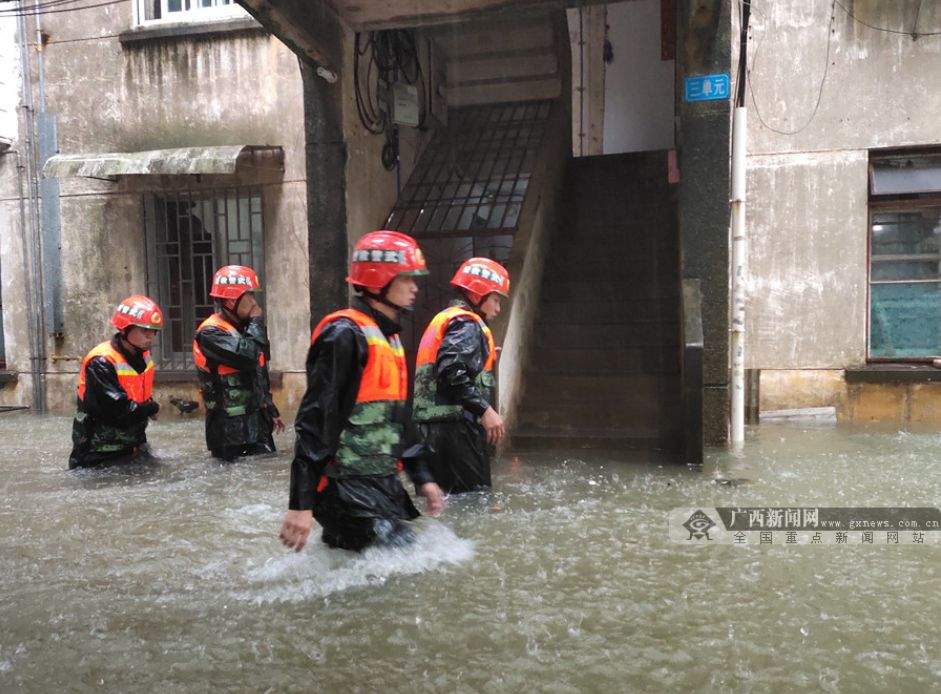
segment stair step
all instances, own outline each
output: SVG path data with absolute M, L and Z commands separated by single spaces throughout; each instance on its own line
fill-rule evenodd
M 657 407 L 656 404 L 646 403 L 646 411 L 627 412 L 621 409 L 610 409 L 600 410 L 596 402 L 594 407 L 586 406 L 588 411 L 577 409 L 567 409 L 562 406 L 552 409 L 533 410 L 529 408 L 517 418 L 520 426 L 550 427 L 555 426 L 568 426 L 576 428 L 615 428 L 628 427 L 641 428 L 655 432 L 671 432 L 678 428 L 678 423 L 681 418 L 681 409 L 676 405 L 666 408 Z
M 678 235 L 675 225 L 669 225 L 670 215 L 666 211 L 662 213 L 648 213 L 643 217 L 627 222 L 612 224 L 590 219 L 590 215 L 583 215 L 573 222 L 563 225 L 551 239 L 553 247 L 563 248 L 570 247 L 584 250 L 590 244 L 598 244 L 605 247 L 624 248 L 634 248 L 642 250 L 664 247 L 676 247 L 678 243 Z
M 510 434 L 510 447 L 517 450 L 554 449 L 606 449 L 647 450 L 677 452 L 681 451 L 683 444 L 681 432 L 663 434 L 659 432 L 640 429 L 609 429 L 561 427 L 540 427 L 520 426 Z
M 636 354 L 646 351 L 675 353 L 679 346 L 679 336 L 677 324 L 670 322 L 640 322 L 625 324 L 568 324 L 553 322 L 538 322 L 534 335 L 534 340 L 537 350 L 572 349 L 593 349 L 617 352 L 632 352 Z M 538 360 L 539 355 L 538 350 L 532 357 Z
M 586 248 L 550 248 L 546 260 L 545 267 L 552 270 L 555 275 L 576 278 L 587 276 L 609 277 L 625 279 L 652 275 L 655 281 L 662 271 L 668 273 L 673 277 L 677 277 L 679 254 L 677 249 L 660 249 L 653 251 L 639 250 L 635 248 L 618 249 L 600 244 L 593 243 Z
M 605 407 L 630 407 L 639 402 L 655 402 L 665 398 L 679 399 L 680 387 L 678 375 L 646 374 L 618 374 L 601 378 L 588 375 L 558 375 L 527 371 L 525 375 L 524 401 L 531 403 L 575 402 L 582 403 L 604 403 Z
M 647 288 L 652 287 L 665 294 L 679 294 L 680 279 L 679 262 L 677 258 L 647 257 L 630 262 L 613 255 L 609 258 L 597 257 L 582 257 L 577 261 L 569 263 L 563 261 L 551 260 L 546 262 L 542 275 L 542 291 L 551 290 L 554 285 L 575 282 L 615 283 L 621 285 L 620 289 L 630 292 L 636 289 L 648 297 Z
M 630 281 L 622 278 L 611 278 L 588 275 L 569 276 L 556 279 L 546 275 L 540 295 L 540 300 L 548 303 L 574 301 L 651 300 L 658 297 L 679 297 L 679 281 L 663 283 L 652 281 L 663 277 L 654 278 L 654 268 L 648 268 L 646 272 Z
M 679 312 L 679 298 L 670 296 L 647 300 L 598 301 L 577 301 L 541 302 L 537 319 L 539 323 L 565 324 L 574 325 L 584 324 L 595 325 L 625 325 L 635 323 L 674 323 Z
M 539 342 L 529 370 L 533 372 L 575 375 L 615 375 L 621 373 L 679 373 L 679 346 L 659 347 L 641 347 L 610 349 L 586 348 L 559 348 L 543 347 Z

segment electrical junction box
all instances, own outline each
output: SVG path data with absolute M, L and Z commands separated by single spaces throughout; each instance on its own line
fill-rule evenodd
M 418 127 L 420 120 L 420 110 L 418 90 L 417 86 L 396 82 L 392 87 L 392 119 L 395 124 L 412 127 Z

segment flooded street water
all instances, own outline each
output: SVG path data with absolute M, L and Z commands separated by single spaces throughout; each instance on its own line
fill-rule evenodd
M 122 470 L 67 472 L 69 419 L 9 413 L 0 417 L 0 690 L 347 691 L 748 691 L 790 690 L 923 692 L 941 689 L 939 546 L 687 547 L 669 541 L 666 520 L 673 507 L 742 505 L 937 506 L 941 501 L 941 435 L 860 433 L 833 427 L 765 425 L 750 432 L 745 458 L 715 452 L 703 473 L 655 463 L 623 463 L 596 456 L 539 453 L 501 461 L 494 471 L 494 492 L 452 499 L 441 520 L 422 519 L 419 543 L 403 550 L 370 550 L 360 556 L 326 548 L 316 540 L 301 555 L 284 552 L 275 538 L 287 499 L 290 437 L 279 438 L 279 456 L 220 466 L 203 451 L 202 421 L 158 422 L 149 431 L 159 463 Z M 714 470 L 751 481 L 736 485 L 715 485 Z

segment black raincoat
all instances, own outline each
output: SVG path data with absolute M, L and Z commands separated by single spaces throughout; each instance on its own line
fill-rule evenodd
M 420 515 L 396 474 L 352 476 L 337 479 L 324 475 L 325 468 L 336 454 L 341 433 L 352 412 L 367 360 L 367 341 L 362 331 L 349 319 L 339 319 L 327 325 L 310 347 L 306 363 L 307 388 L 297 414 L 295 456 L 292 464 L 289 506 L 290 510 L 312 510 L 315 518 L 323 528 L 323 541 L 330 546 L 358 551 L 372 544 L 398 544 L 410 540 L 412 532 L 407 522 Z M 406 431 L 399 453 L 406 471 L 416 488 L 432 480 L 422 459 L 422 451 L 410 421 L 408 409 L 403 407 L 396 417 Z M 352 307 L 371 316 L 386 337 L 400 332 L 401 326 L 357 299 Z
M 269 372 L 267 362 L 270 358 L 270 348 L 265 324 L 261 318 L 254 318 L 241 325 L 231 315 L 223 314 L 224 318 L 239 330 L 237 335 L 210 325 L 196 332 L 195 339 L 208 362 L 211 372 L 199 371 L 203 394 L 207 409 L 205 433 L 207 447 L 214 457 L 230 461 L 240 456 L 274 452 L 273 420 L 280 416 L 271 396 Z M 219 364 L 238 370 L 238 375 L 221 378 L 214 370 Z M 236 405 L 241 413 L 231 414 L 231 405 Z M 265 357 L 265 366 L 259 366 L 259 354 Z
M 119 383 L 115 367 L 105 357 L 96 357 L 88 362 L 86 369 L 86 386 L 84 399 L 77 400 L 77 412 L 73 422 L 72 438 L 73 448 L 69 460 L 69 468 L 93 467 L 127 462 L 147 453 L 145 431 L 148 419 L 159 411 L 159 406 L 153 399 L 140 404 L 131 400 Z M 104 427 L 110 427 L 127 433 L 129 444 L 125 450 L 104 452 L 94 451 L 92 444 L 95 430 Z M 111 342 L 112 346 L 122 354 L 129 365 L 142 374 L 146 367 L 142 352 L 132 348 L 127 351 L 116 333 Z
M 478 420 L 492 403 L 493 391 L 483 392 L 477 382 L 477 377 L 483 369 L 489 355 L 488 342 L 479 324 L 471 319 L 459 317 L 449 323 L 438 352 L 434 369 L 438 395 L 442 402 L 461 405 L 463 409 L 461 418 L 455 421 L 440 421 L 421 423 L 417 426 L 424 441 L 428 467 L 437 484 L 447 493 L 459 493 L 491 487 L 491 459 L 494 451 L 486 439 L 486 432 Z M 451 303 L 472 311 L 472 307 L 461 299 Z

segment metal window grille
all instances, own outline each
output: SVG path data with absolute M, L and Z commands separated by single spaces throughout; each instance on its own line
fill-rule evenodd
M 409 233 L 419 240 L 431 273 L 420 294 L 411 325 L 402 332 L 407 351 L 413 352 L 428 321 L 449 302 L 454 292 L 449 282 L 460 262 L 474 256 L 488 257 L 504 264 L 508 262 L 524 198 L 535 169 L 553 102 L 540 101 L 467 107 L 448 111 L 448 126 L 424 150 L 387 221 L 387 228 Z
M 248 187 L 207 191 L 185 191 L 144 196 L 144 213 L 149 293 L 157 299 L 165 314 L 165 326 L 154 350 L 155 358 L 163 369 L 184 370 L 192 367 L 191 344 L 196 327 L 213 311 L 213 301 L 209 295 L 212 276 L 217 268 L 227 264 L 249 265 L 263 277 L 263 219 L 261 190 Z
M 500 235 L 516 231 L 522 202 L 535 166 L 551 108 L 552 101 L 475 106 L 451 110 L 448 116 L 448 127 L 427 146 L 392 210 L 387 223 L 389 228 L 409 233 L 417 238 L 446 236 L 489 235 Z

